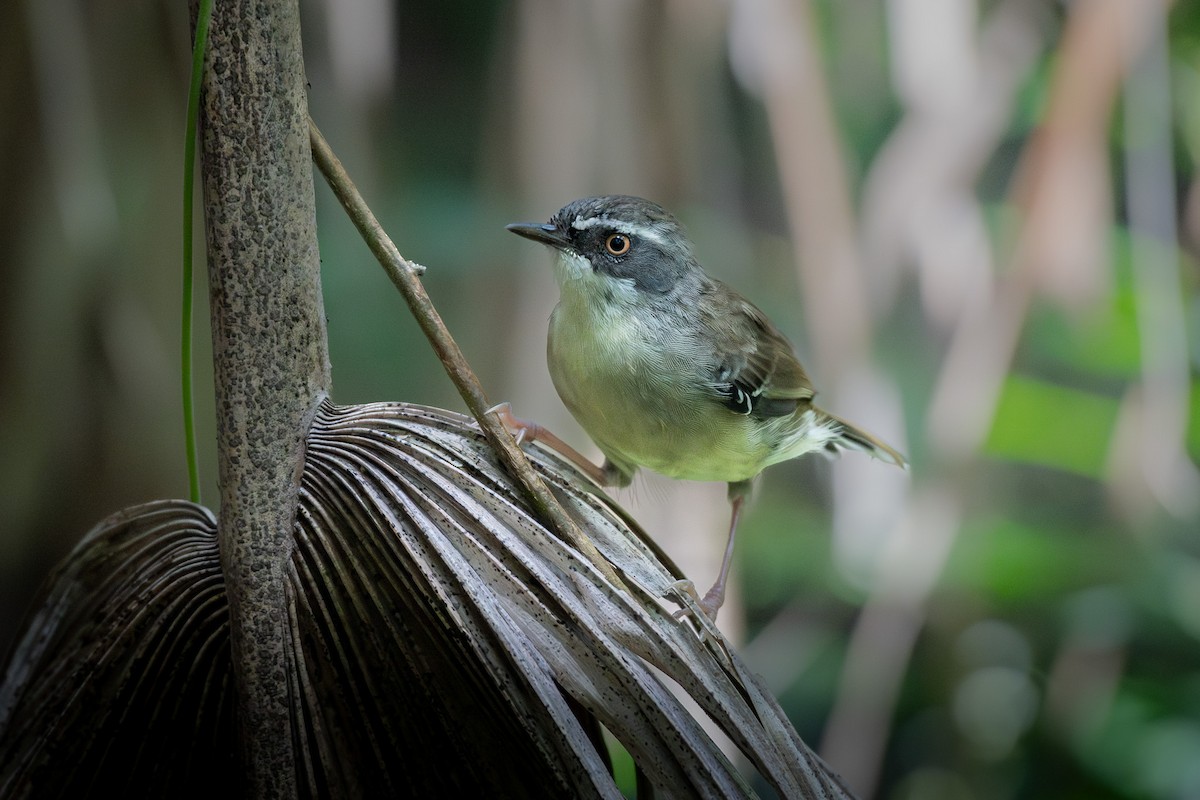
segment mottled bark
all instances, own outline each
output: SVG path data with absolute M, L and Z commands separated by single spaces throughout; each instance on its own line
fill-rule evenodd
M 220 485 L 219 537 L 222 563 L 228 587 L 243 747 L 253 796 L 287 797 L 296 795 L 290 693 L 286 620 L 290 597 L 284 573 L 293 548 L 293 526 L 307 430 L 317 402 L 329 392 L 329 366 L 320 284 L 306 96 L 298 9 L 294 0 L 234 0 L 215 4 L 201 101 L 201 145 L 214 349 Z

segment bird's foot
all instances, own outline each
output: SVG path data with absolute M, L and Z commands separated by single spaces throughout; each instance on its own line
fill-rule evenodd
M 597 466 L 545 427 L 536 423 L 517 417 L 512 413 L 511 405 L 506 401 L 489 408 L 486 413 L 495 415 L 501 423 L 514 437 L 519 447 L 524 442 L 540 442 L 561 455 L 577 467 L 599 486 L 613 485 L 613 479 L 605 469 Z
M 685 602 L 683 607 L 672 614 L 677 619 L 695 616 L 695 607 L 699 608 L 708 621 L 715 624 L 718 612 L 724 601 L 724 586 L 714 586 L 701 598 L 698 594 L 692 581 L 688 580 L 681 580 L 671 585 L 671 590 L 678 595 L 686 595 L 693 603 Z
M 513 413 L 509 402 L 502 402 L 488 409 L 485 414 L 494 414 L 504 427 L 513 435 L 518 446 L 527 440 L 531 442 L 536 440 L 546 432 L 545 428 L 533 422 L 516 417 Z
M 699 600 L 698 604 L 711 621 L 716 622 L 718 611 L 723 605 L 725 598 L 724 585 L 715 585 L 706 592 L 703 598 Z

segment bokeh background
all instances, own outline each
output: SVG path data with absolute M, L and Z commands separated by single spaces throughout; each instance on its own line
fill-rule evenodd
M 473 3 L 305 0 L 301 4 L 313 115 L 404 254 L 428 267 L 426 286 L 492 395 L 596 454 L 556 399 L 544 366 L 545 321 L 556 299 L 547 253 L 504 232 L 507 221 L 540 221 L 577 196 L 621 191 L 658 199 L 688 224 L 704 265 L 760 304 L 795 342 L 828 408 L 893 441 L 914 463 L 908 474 L 855 455 L 782 464 L 767 471 L 741 529 L 733 597 L 721 621 L 784 704 L 797 729 L 867 798 L 1200 798 L 1200 311 L 1196 254 L 1200 241 L 1200 1 L 1116 0 L 491 0 Z M 188 59 L 186 3 L 20 0 L 0 6 L 0 560 L 0 648 L 7 647 L 37 585 L 88 527 L 123 505 L 186 493 L 178 372 L 182 144 Z M 318 208 L 336 401 L 400 400 L 463 408 L 397 296 L 318 178 Z M 618 494 L 703 588 L 714 577 L 726 522 L 724 487 L 646 478 Z M 199 305 L 197 398 L 205 498 L 216 498 L 208 327 Z

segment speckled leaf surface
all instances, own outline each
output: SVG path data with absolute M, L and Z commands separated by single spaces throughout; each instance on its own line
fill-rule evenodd
M 301 789 L 311 796 L 478 796 L 619 796 L 597 736 L 599 722 L 627 747 L 659 798 L 752 796 L 748 780 L 734 768 L 671 689 L 674 682 L 713 718 L 782 797 L 849 796 L 804 745 L 775 703 L 715 630 L 672 618 L 679 575 L 607 500 L 552 454 L 529 447 L 535 466 L 622 579 L 620 587 L 535 519 L 470 419 L 448 412 L 402 404 L 322 408 L 310 432 L 288 582 L 289 682 Z M 213 519 L 203 508 L 172 500 L 138 507 L 107 520 L 89 534 L 58 573 L 14 654 L 0 697 L 0 795 L 61 796 L 86 788 L 116 788 L 126 796 L 202 793 L 238 785 L 228 625 Z

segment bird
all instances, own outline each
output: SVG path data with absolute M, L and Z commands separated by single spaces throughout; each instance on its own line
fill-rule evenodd
M 723 602 L 739 519 L 755 477 L 768 466 L 812 452 L 854 449 L 904 468 L 905 456 L 873 435 L 813 405 L 815 390 L 792 345 L 763 311 L 726 284 L 709 276 L 698 261 L 685 227 L 660 204 L 627 194 L 581 198 L 565 205 L 545 223 L 512 223 L 505 229 L 552 249 L 560 298 L 548 321 L 547 362 L 553 384 L 563 403 L 605 456 L 599 468 L 538 424 L 515 418 L 508 403 L 496 408 L 506 426 L 523 440 L 539 439 L 564 452 L 602 487 L 627 487 L 640 467 L 677 479 L 727 482 L 731 514 L 723 560 L 715 582 L 697 604 L 713 622 Z

